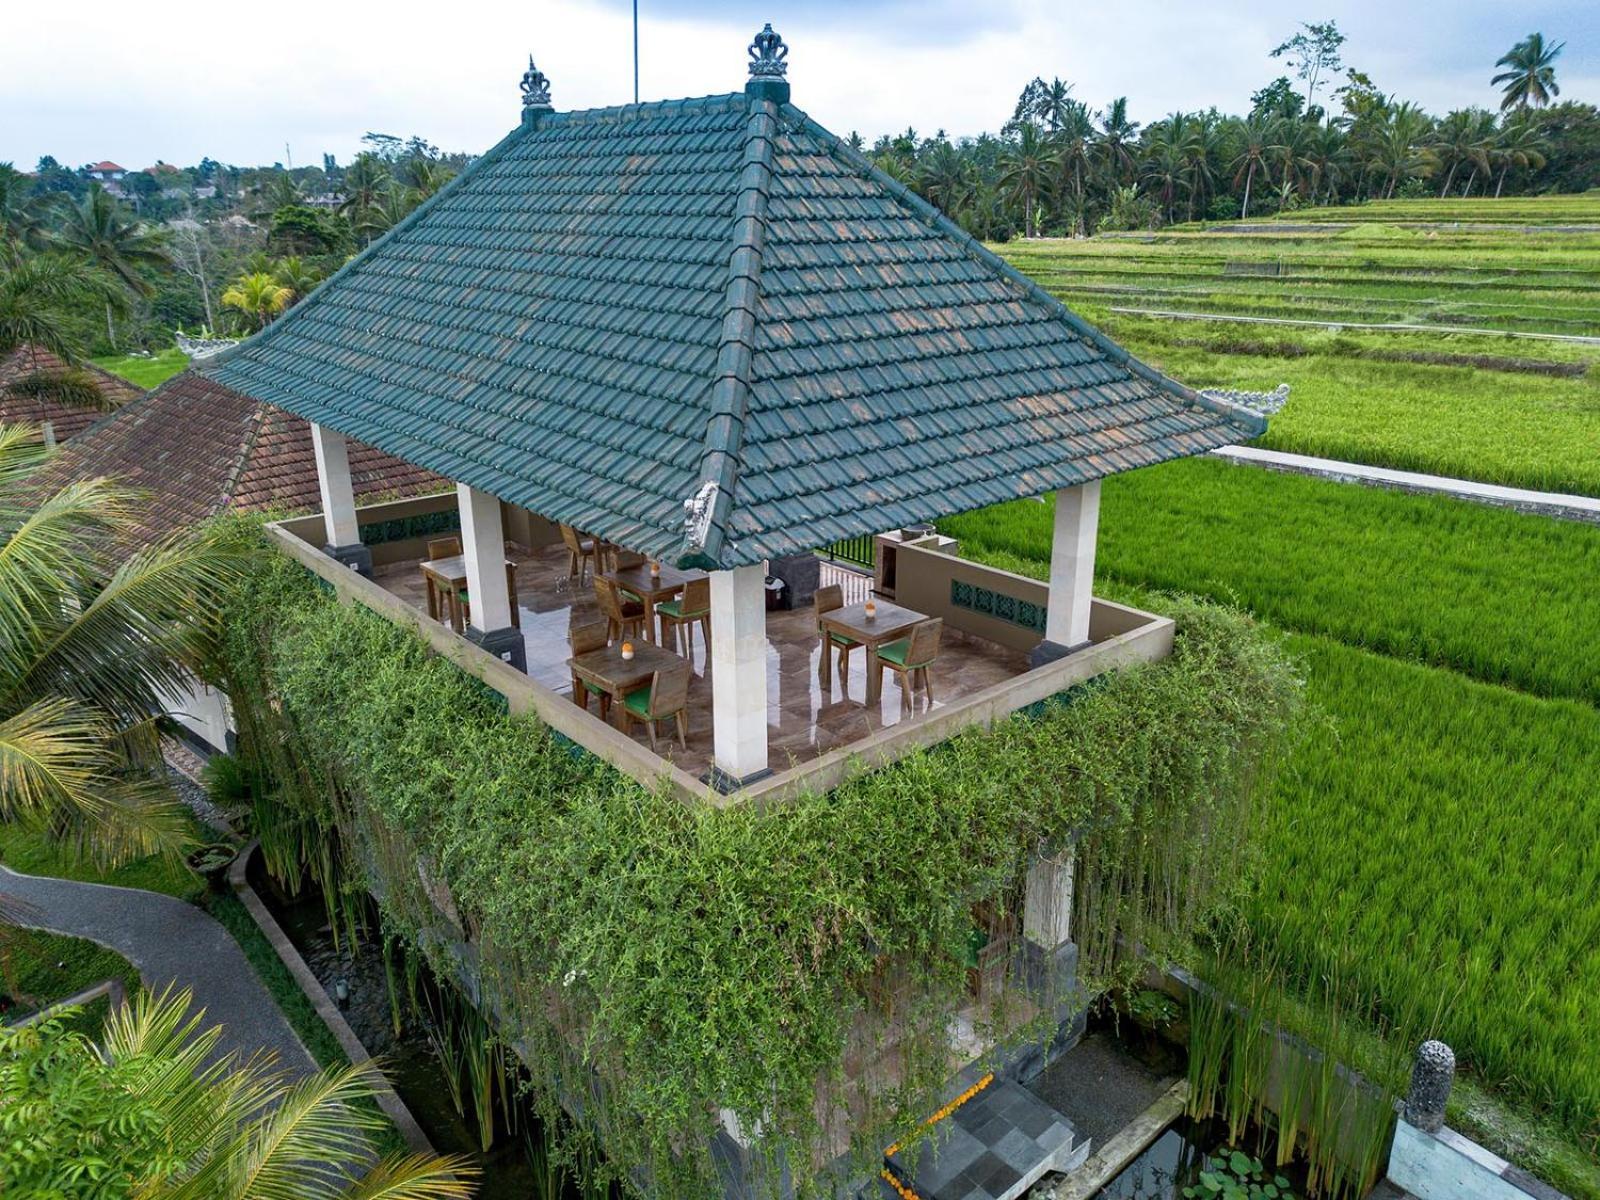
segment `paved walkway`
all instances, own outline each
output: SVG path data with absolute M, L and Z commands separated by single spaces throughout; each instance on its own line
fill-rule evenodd
M 223 1026 L 218 1052 L 239 1051 L 244 1058 L 260 1050 L 275 1051 L 279 1067 L 300 1074 L 310 1073 L 316 1066 L 231 934 L 209 914 L 176 898 L 142 890 L 24 875 L 0 865 L 0 897 L 25 901 L 31 908 L 21 923 L 50 932 L 85 938 L 117 951 L 137 968 L 146 987 L 159 991 L 170 982 L 192 989 L 194 1004 L 206 1010 L 206 1024 Z
M 1215 455 L 1237 463 L 1424 494 L 1437 494 L 1564 519 L 1600 523 L 1600 498 L 1530 490 L 1301 455 L 1247 446 L 1229 446 L 1213 451 Z

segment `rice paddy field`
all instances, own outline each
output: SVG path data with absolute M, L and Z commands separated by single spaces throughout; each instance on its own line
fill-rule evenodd
M 1158 591 L 1191 592 L 1242 605 L 1278 628 L 1305 665 L 1314 717 L 1262 814 L 1258 855 L 1241 914 L 1295 973 L 1345 977 L 1392 1012 L 1434 1010 L 1466 1070 L 1452 1122 L 1574 1196 L 1600 1199 L 1600 790 L 1600 527 L 1200 459 L 1119 476 L 1105 484 L 1098 569 L 1101 590 L 1159 607 Z M 1001 247 L 1002 253 L 1140 356 L 1193 385 L 1293 389 L 1264 444 L 1299 452 L 1544 489 L 1600 494 L 1600 339 L 1600 285 L 1600 195 L 1500 202 L 1406 202 L 1294 215 L 1283 223 Z M 966 554 L 1039 577 L 1048 569 L 1051 508 L 1028 501 L 941 521 Z M 1287 319 L 1425 326 L 1406 331 L 1224 322 L 1218 316 L 1280 315 Z M 1170 309 L 1202 319 L 1148 316 Z
M 1518 198 L 1514 209 L 1484 210 L 1485 201 L 1406 201 L 1338 209 L 1338 221 L 1303 212 L 1286 221 L 1089 239 L 1015 242 L 996 248 L 1024 271 L 1142 357 L 1191 385 L 1267 390 L 1289 382 L 1292 400 L 1261 444 L 1290 451 L 1540 489 L 1600 494 L 1600 257 L 1600 193 L 1576 197 Z M 1453 221 L 1430 216 L 1459 202 L 1466 207 Z M 1489 222 L 1473 214 L 1498 210 L 1505 219 Z

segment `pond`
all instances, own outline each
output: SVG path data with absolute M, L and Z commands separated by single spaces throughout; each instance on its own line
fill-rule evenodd
M 1224 1125 L 1214 1121 L 1199 1122 L 1183 1117 L 1170 1126 L 1149 1146 L 1094 1196 L 1091 1200 L 1184 1200 L 1184 1188 L 1197 1184 L 1201 1170 L 1210 1169 L 1217 1159 L 1227 1156 Z M 1291 1185 L 1293 1197 L 1304 1196 L 1304 1171 L 1296 1163 L 1281 1169 Z M 1272 1179 L 1279 1172 L 1268 1162 L 1264 1168 L 1265 1178 Z M 1254 1139 L 1247 1134 L 1246 1147 L 1253 1145 Z

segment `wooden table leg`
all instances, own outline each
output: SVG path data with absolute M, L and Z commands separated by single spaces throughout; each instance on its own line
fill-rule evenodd
M 831 639 L 827 630 L 823 629 L 819 635 L 821 646 L 821 652 L 819 666 L 822 687 L 825 692 L 831 693 L 832 684 Z M 845 684 L 847 690 L 848 682 L 846 677 Z
M 452 588 L 449 597 L 451 627 L 455 633 L 460 634 L 464 633 L 464 614 L 458 589 Z
M 881 672 L 876 645 L 869 645 L 867 649 L 866 662 L 867 671 L 866 692 L 866 702 L 869 708 L 874 708 L 880 702 L 881 688 Z
M 427 609 L 430 619 L 436 622 L 440 619 L 439 599 L 437 590 L 433 576 L 425 574 L 425 579 L 427 603 Z

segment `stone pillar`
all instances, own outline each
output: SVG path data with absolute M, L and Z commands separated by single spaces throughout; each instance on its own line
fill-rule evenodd
M 765 624 L 765 571 L 761 564 L 710 573 L 714 755 L 711 782 L 721 790 L 730 791 L 768 773 L 767 738 L 767 644 Z
M 325 552 L 336 560 L 366 576 L 372 573 L 372 554 L 360 541 L 346 439 L 342 434 L 315 423 L 310 423 L 326 535 Z
M 491 494 L 458 482 L 458 494 L 471 620 L 466 632 L 468 639 L 521 670 L 526 670 L 526 647 L 520 629 L 513 627 L 505 559 L 505 544 L 500 500 Z
M 1069 847 L 1057 857 L 1036 857 L 1027 872 L 1023 927 L 1025 936 L 1036 945 L 1047 951 L 1052 951 L 1071 940 L 1071 922 L 1073 905 L 1075 855 Z
M 1453 1050 L 1442 1041 L 1431 1039 L 1420 1044 L 1402 1113 L 1406 1122 L 1428 1133 L 1437 1133 L 1443 1128 L 1447 1102 L 1452 1087 L 1455 1065 Z
M 1046 641 L 1066 652 L 1078 649 L 1088 643 L 1101 485 L 1099 479 L 1079 486 L 1061 489 L 1056 492 L 1046 632 Z

